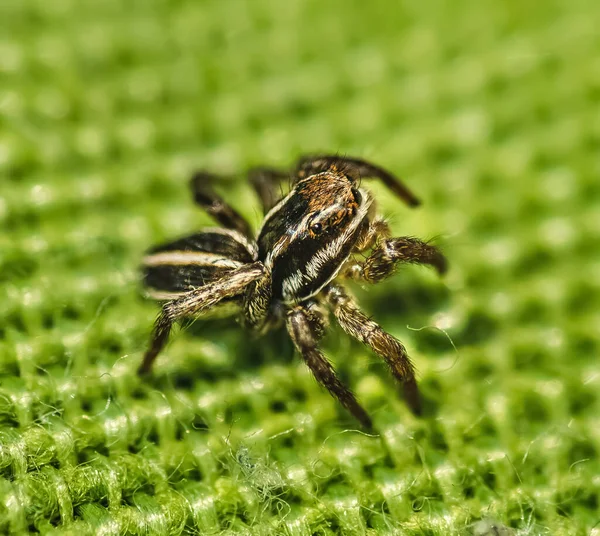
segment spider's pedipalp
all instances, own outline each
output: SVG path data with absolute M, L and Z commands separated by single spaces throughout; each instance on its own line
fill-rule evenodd
M 421 204 L 420 200 L 415 196 L 410 189 L 397 178 L 385 169 L 381 167 L 361 159 L 334 155 L 310 155 L 301 158 L 297 164 L 296 170 L 297 174 L 300 179 L 319 173 L 330 170 L 334 170 L 348 174 L 355 182 L 363 178 L 377 178 L 397 196 L 410 206 L 417 206 Z
M 243 313 L 242 322 L 245 327 L 262 332 L 267 331 L 269 327 L 269 311 L 272 304 L 272 282 L 271 273 L 267 272 L 263 277 L 249 284 L 245 291 L 243 298 Z M 271 319 L 276 322 L 277 319 Z
M 143 361 L 138 370 L 138 374 L 146 374 L 151 370 L 154 360 L 167 342 L 173 323 L 182 318 L 193 315 L 197 316 L 209 310 L 223 300 L 241 294 L 249 284 L 263 276 L 264 272 L 264 265 L 258 261 L 227 272 L 223 277 L 203 286 L 190 291 L 175 300 L 165 303 L 155 323 L 150 347 L 144 357 Z
M 339 379 L 333 367 L 319 349 L 317 345 L 319 334 L 323 329 L 323 322 L 317 310 L 306 311 L 300 305 L 288 311 L 287 322 L 287 328 L 295 346 L 312 372 L 316 380 L 328 390 L 361 424 L 365 429 L 369 430 L 373 427 L 371 420 L 364 408 L 359 404 L 354 395 Z
M 379 325 L 364 314 L 358 307 L 354 301 L 340 285 L 330 285 L 325 291 L 329 302 L 332 306 L 334 315 L 345 332 L 369 347 L 378 355 L 385 360 L 396 380 L 402 384 L 407 402 L 414 413 L 419 414 L 421 410 L 420 399 L 413 366 L 402 343 L 382 329 Z
M 252 237 L 252 232 L 251 227 L 244 217 L 219 196 L 213 189 L 212 184 L 218 181 L 219 176 L 205 171 L 198 171 L 193 176 L 190 182 L 190 186 L 196 203 L 204 209 L 209 215 L 226 228 L 235 230 L 247 237 Z
M 439 248 L 413 237 L 386 238 L 377 245 L 365 261 L 356 263 L 346 269 L 345 275 L 354 279 L 371 283 L 377 283 L 393 274 L 397 264 L 402 263 L 428 265 L 434 267 L 440 275 L 445 274 L 448 268 L 447 260 Z
M 391 237 L 391 231 L 388 223 L 382 218 L 378 217 L 369 223 L 369 226 L 355 245 L 355 253 L 361 253 L 375 246 L 381 239 L 385 239 Z

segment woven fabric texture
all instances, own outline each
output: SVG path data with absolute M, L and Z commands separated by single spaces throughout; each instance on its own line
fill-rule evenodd
M 595 0 L 407 2 L 387 0 L 171 0 L 1 0 L 0 15 L 0 533 L 86 534 L 432 535 L 477 534 L 600 535 L 600 244 L 600 3 Z M 186 182 L 194 169 L 203 168 L 239 177 L 223 185 L 222 193 L 257 226 L 262 216 L 242 171 L 254 165 L 290 166 L 301 153 L 338 152 L 367 158 L 401 175 L 425 203 L 410 211 L 378 184 L 368 183 L 396 234 L 429 238 L 444 248 L 452 267 L 443 282 L 427 269 L 407 266 L 381 285 L 351 288 L 365 310 L 405 343 L 417 367 L 426 410 L 418 419 L 399 398 L 382 361 L 333 326 L 323 348 L 373 417 L 377 431 L 368 436 L 313 379 L 283 333 L 253 339 L 232 321 L 200 321 L 175 333 L 149 381 L 135 377 L 158 307 L 141 297 L 138 266 L 145 248 L 213 223 L 192 204 Z

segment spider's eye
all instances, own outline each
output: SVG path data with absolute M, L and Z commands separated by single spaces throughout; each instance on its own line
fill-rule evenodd
M 321 223 L 315 223 L 310 226 L 310 229 L 313 234 L 318 234 L 322 231 L 322 227 L 323 228 Z

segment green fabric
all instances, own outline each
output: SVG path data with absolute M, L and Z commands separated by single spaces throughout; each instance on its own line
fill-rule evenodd
M 600 321 L 600 3 L 594 0 L 409 2 L 349 0 L 142 0 L 1 0 L 0 17 L 0 532 L 58 534 L 291 534 L 399 534 L 403 535 L 508 534 L 598 535 L 600 530 L 600 366 L 598 360 Z M 211 223 L 191 202 L 186 180 L 195 167 L 240 175 L 223 193 L 257 226 L 260 220 L 258 204 L 242 174 L 251 165 L 289 166 L 299 154 L 318 150 L 366 157 L 402 176 L 425 203 L 411 211 L 378 184 L 368 183 L 395 232 L 432 239 L 446 251 L 452 267 L 444 282 L 422 267 L 403 267 L 394 278 L 371 288 L 352 287 L 363 308 L 406 345 L 418 369 L 426 415 L 416 419 L 396 395 L 394 382 L 379 359 L 333 326 L 323 348 L 373 417 L 378 433 L 367 436 L 314 380 L 283 334 L 254 339 L 232 321 L 199 321 L 174 335 L 148 383 L 135 377 L 158 307 L 140 297 L 138 265 L 145 248 Z

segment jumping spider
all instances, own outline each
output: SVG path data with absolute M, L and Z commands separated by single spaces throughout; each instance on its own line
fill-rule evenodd
M 211 184 L 217 176 L 204 172 L 196 173 L 190 185 L 196 202 L 223 227 L 209 229 L 151 249 L 144 259 L 144 278 L 151 297 L 166 301 L 156 321 L 150 346 L 139 369 L 140 374 L 149 373 L 155 359 L 167 341 L 174 322 L 184 317 L 197 316 L 219 307 L 240 315 L 243 325 L 261 333 L 285 323 L 293 343 L 318 381 L 366 428 L 371 428 L 371 419 L 350 390 L 342 384 L 331 365 L 318 348 L 318 342 L 326 328 L 329 307 L 345 332 L 365 344 L 385 360 L 396 380 L 402 384 L 408 404 L 415 413 L 420 413 L 420 400 L 412 364 L 403 345 L 362 312 L 341 284 L 341 279 L 348 278 L 367 283 L 376 283 L 391 275 L 397 263 L 416 263 L 434 266 L 441 275 L 446 271 L 446 259 L 437 248 L 413 237 L 392 238 L 387 223 L 375 214 L 375 205 L 368 191 L 360 187 L 360 178 L 377 177 L 395 194 L 412 207 L 420 202 L 402 183 L 384 169 L 362 160 L 335 156 L 313 156 L 300 159 L 293 174 L 267 168 L 250 170 L 249 178 L 261 201 L 265 216 L 256 240 L 247 221 L 212 190 Z M 280 182 L 291 178 L 291 191 L 279 201 Z M 370 250 L 371 254 L 358 261 L 354 256 Z

